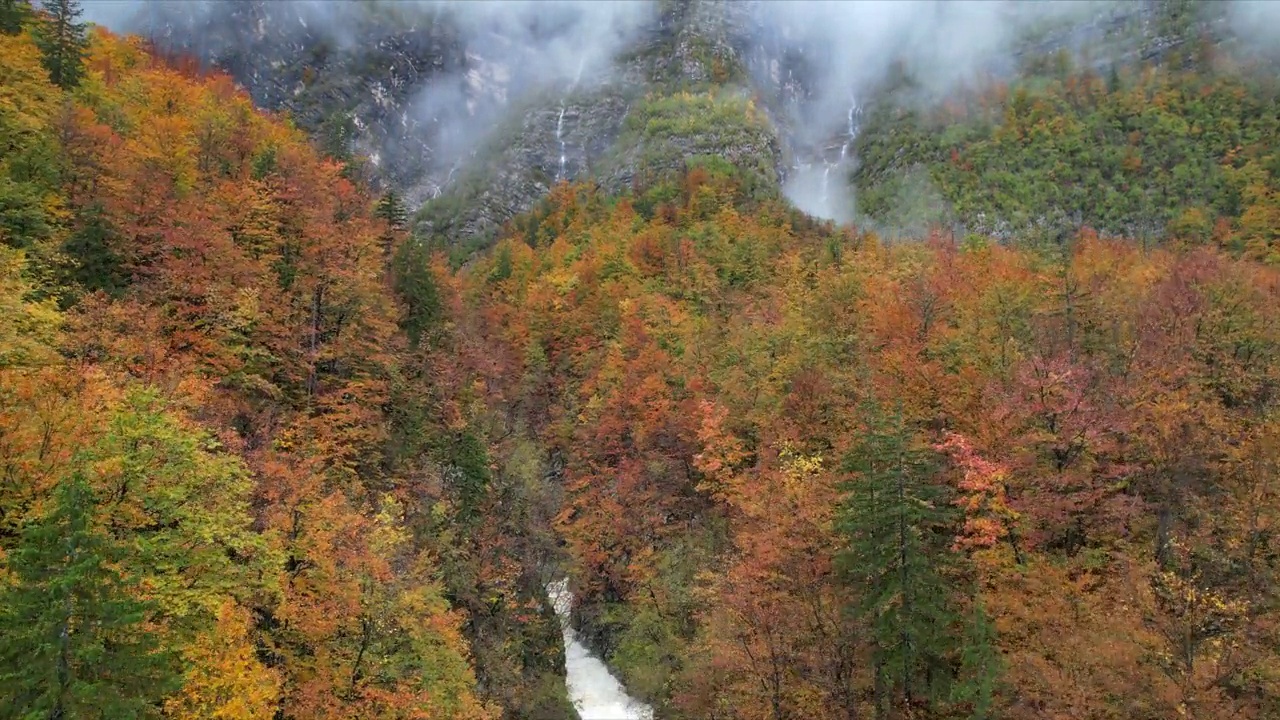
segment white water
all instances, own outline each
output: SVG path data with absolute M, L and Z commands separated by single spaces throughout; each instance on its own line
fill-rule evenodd
M 447 188 L 452 180 L 453 177 L 460 167 L 462 160 L 458 159 L 451 167 L 446 177 L 433 191 L 432 198 L 439 198 Z
M 564 180 L 566 161 L 566 147 L 565 142 L 562 138 L 563 121 L 565 112 L 565 107 L 562 101 L 556 126 L 555 137 L 559 145 L 560 152 L 559 159 L 559 168 L 557 176 L 557 180 Z
M 846 135 L 845 142 L 842 144 L 840 154 L 840 162 L 843 163 L 847 156 L 847 152 L 850 145 L 857 137 L 859 121 L 862 114 L 862 110 L 857 101 L 856 97 L 853 97 L 847 114 Z
M 829 174 L 834 167 L 841 170 L 845 168 L 849 147 L 856 139 L 858 128 L 856 119 L 861 117 L 861 109 L 858 104 L 856 98 L 852 98 L 847 114 L 846 132 L 844 141 L 840 147 L 838 159 L 833 163 L 824 159 L 824 170 L 821 182 L 820 199 L 821 207 L 831 209 L 833 217 L 839 214 L 834 211 L 829 188 Z M 832 219 L 840 219 L 836 217 Z
M 566 142 L 563 137 L 563 125 L 568 97 L 572 95 L 580 82 L 585 65 L 585 58 L 581 58 L 575 76 L 568 89 L 566 95 L 561 100 L 555 131 L 555 138 L 559 146 L 559 160 L 556 181 L 566 180 L 566 166 L 567 162 L 566 147 Z
M 853 208 L 844 179 L 851 164 L 855 159 L 850 152 L 859 132 L 863 110 L 855 97 L 851 97 L 846 114 L 845 128 L 837 157 L 834 151 L 834 143 L 818 151 L 820 166 L 815 162 L 799 164 L 793 167 L 793 174 L 788 178 L 783 190 L 799 208 L 815 216 L 842 222 L 852 220 Z M 831 179 L 833 170 L 837 171 L 834 187 Z
M 628 696 L 620 683 L 612 675 L 602 661 L 592 655 L 576 638 L 576 633 L 569 622 L 573 598 L 568 588 L 568 579 L 562 579 L 548 584 L 547 592 L 561 624 L 566 655 L 566 682 L 570 698 L 583 720 L 653 720 L 653 710 Z

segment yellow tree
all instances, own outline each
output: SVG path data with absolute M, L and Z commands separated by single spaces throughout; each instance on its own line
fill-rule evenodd
M 183 651 L 184 658 L 189 665 L 181 690 L 165 702 L 165 709 L 169 715 L 179 720 L 270 720 L 278 710 L 281 682 L 278 671 L 263 666 L 258 657 L 251 633 L 252 624 L 248 611 L 227 599 L 219 610 L 216 625 L 201 634 Z

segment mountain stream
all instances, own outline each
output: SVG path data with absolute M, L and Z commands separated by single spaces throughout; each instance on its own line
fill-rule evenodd
M 547 591 L 561 625 L 566 656 L 566 682 L 569 695 L 582 720 L 653 720 L 653 710 L 628 696 L 621 684 L 610 672 L 605 664 L 578 641 L 570 620 L 573 597 L 568 588 L 568 579 L 562 579 L 548 584 Z

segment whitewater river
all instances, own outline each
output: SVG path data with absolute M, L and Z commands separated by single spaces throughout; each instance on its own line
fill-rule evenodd
M 585 646 L 576 639 L 576 633 L 569 623 L 573 597 L 568 588 L 567 578 L 550 583 L 547 587 L 548 595 L 560 620 L 566 654 L 566 678 L 569 696 L 583 720 L 652 720 L 653 714 L 650 708 L 628 696 L 618 680 L 614 678 L 602 661 L 590 654 Z

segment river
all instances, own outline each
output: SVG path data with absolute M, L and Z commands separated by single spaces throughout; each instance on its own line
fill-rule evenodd
M 561 624 L 566 656 L 566 682 L 569 695 L 582 720 L 653 720 L 652 709 L 628 696 L 620 683 L 601 660 L 592 655 L 578 639 L 569 619 L 573 598 L 566 578 L 548 584 L 547 591 Z

